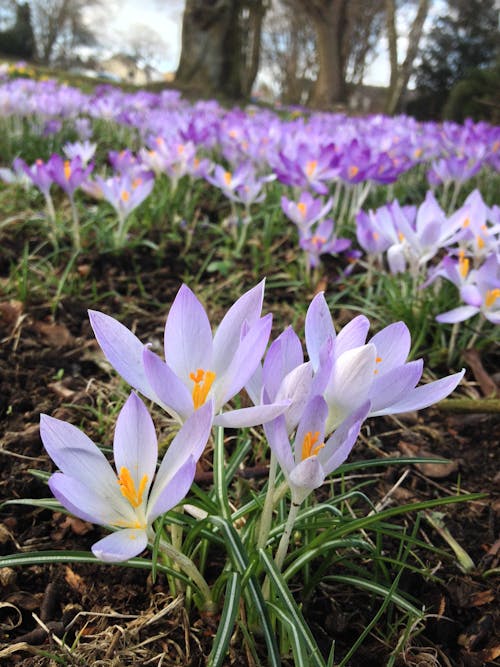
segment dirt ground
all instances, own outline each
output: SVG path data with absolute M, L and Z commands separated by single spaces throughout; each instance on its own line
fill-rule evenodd
M 499 616 L 497 608 L 500 559 L 499 414 L 462 414 L 430 409 L 402 420 L 379 419 L 357 446 L 355 457 L 430 453 L 450 459 L 450 466 L 401 466 L 380 475 L 372 502 L 380 501 L 406 472 L 405 480 L 392 492 L 391 502 L 440 497 L 456 490 L 485 493 L 483 500 L 444 507 L 446 528 L 473 560 L 476 568 L 465 576 L 453 562 L 435 562 L 439 584 L 412 574 L 400 585 L 416 595 L 429 612 L 425 623 L 403 646 L 395 665 L 471 667 L 500 664 Z M 96 665 L 204 665 L 218 619 L 187 612 L 181 598 L 171 593 L 162 575 L 153 583 L 147 572 L 119 567 L 61 563 L 0 570 L 0 664 L 26 666 L 59 664 Z M 14 300 L 0 300 L 0 499 L 49 497 L 46 485 L 29 470 L 52 471 L 52 466 L 41 445 L 38 428 L 40 411 L 82 425 L 92 438 L 98 430 L 91 413 L 116 379 L 107 372 L 92 334 L 86 313 L 93 289 L 84 279 L 82 293 L 62 298 L 53 317 L 50 306 L 38 297 L 23 304 Z M 139 288 L 130 278 L 130 267 L 114 261 L 81 261 L 78 267 L 81 276 L 91 276 L 103 296 L 98 307 L 118 315 L 130 326 L 139 320 L 141 332 L 160 336 L 167 308 L 180 283 L 176 265 L 148 268 L 146 256 L 142 267 L 142 288 L 158 306 L 138 306 Z M 20 505 L 6 505 L 0 512 L 0 555 L 41 550 L 87 549 L 102 535 L 99 528 L 48 510 Z M 374 615 L 375 606 L 369 595 L 342 584 L 321 586 L 303 610 L 319 642 L 337 640 L 339 661 Z M 372 632 L 350 661 L 353 667 L 385 665 L 393 648 Z M 226 665 L 253 665 L 240 643 L 231 647 Z M 442 537 L 428 524 L 423 531 L 436 546 L 446 547 Z M 500 356 L 494 354 L 483 360 L 487 374 L 492 377 Z M 78 636 L 78 647 L 72 658 L 61 644 L 61 637 L 70 647 Z M 482 393 L 469 369 L 468 381 Z

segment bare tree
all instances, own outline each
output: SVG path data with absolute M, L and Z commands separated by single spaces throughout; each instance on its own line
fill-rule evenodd
M 130 31 L 122 36 L 125 49 L 137 64 L 145 68 L 147 73 L 148 69 L 156 66 L 160 63 L 168 49 L 168 45 L 161 35 L 150 27 L 142 24 L 136 24 Z
M 181 57 L 176 77 L 177 82 L 188 85 L 205 94 L 221 94 L 237 100 L 250 91 L 259 65 L 260 41 L 263 14 L 266 8 L 265 0 L 186 0 L 183 22 Z
M 386 21 L 390 66 L 390 82 L 386 105 L 386 113 L 391 114 L 395 113 L 406 89 L 413 70 L 413 66 L 417 55 L 425 21 L 429 10 L 429 0 L 418 0 L 418 7 L 410 29 L 408 33 L 408 43 L 405 58 L 399 65 L 398 48 L 398 37 L 396 25 L 396 0 L 386 0 Z
M 76 47 L 82 45 L 91 45 L 95 43 L 95 36 L 93 30 L 85 23 L 84 12 L 90 7 L 94 7 L 100 4 L 102 0 L 32 0 L 32 6 L 33 24 L 39 62 L 47 64 L 57 61 L 65 63 L 72 54 Z

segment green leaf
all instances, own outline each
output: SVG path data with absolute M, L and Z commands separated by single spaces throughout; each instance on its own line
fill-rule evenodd
M 218 667 L 223 664 L 234 628 L 239 609 L 241 590 L 241 578 L 240 574 L 236 572 L 230 573 L 228 582 L 226 588 L 224 604 L 221 615 L 218 628 L 210 655 L 208 660 L 207 667 Z
M 325 663 L 318 646 L 304 618 L 282 575 L 278 570 L 274 562 L 262 548 L 259 552 L 261 561 L 271 581 L 290 620 L 298 630 L 301 640 L 307 648 L 310 667 L 325 667 Z

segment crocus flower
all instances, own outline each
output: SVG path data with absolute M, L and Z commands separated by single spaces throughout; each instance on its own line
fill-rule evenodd
M 291 200 L 284 196 L 281 199 L 281 206 L 283 211 L 288 218 L 297 225 L 300 231 L 304 232 L 313 224 L 324 218 L 332 208 L 333 201 L 330 197 L 324 205 L 321 198 L 314 199 L 309 192 L 305 191 L 300 194 L 298 202 Z
M 500 324 L 500 263 L 497 255 L 491 255 L 479 269 L 471 271 L 466 282 L 460 286 L 460 297 L 465 304 L 437 316 L 436 321 L 443 323 L 452 323 L 464 321 L 480 313 L 488 320 L 495 324 Z
M 329 411 L 326 426 L 327 434 L 368 400 L 372 403 L 368 416 L 386 415 L 421 409 L 441 400 L 454 390 L 464 375 L 464 370 L 428 384 L 417 386 L 423 371 L 423 360 L 406 362 L 411 346 L 411 337 L 407 326 L 402 322 L 393 323 L 382 329 L 365 343 L 370 325 L 369 320 L 361 315 L 355 318 L 337 334 L 323 293 L 318 293 L 307 310 L 305 327 L 306 345 L 316 376 L 314 389 L 325 397 Z
M 67 143 L 63 146 L 63 150 L 67 158 L 71 160 L 77 157 L 80 157 L 83 166 L 86 166 L 94 156 L 97 146 L 98 145 L 87 140 L 81 142 Z
M 309 232 L 301 237 L 299 241 L 300 246 L 306 253 L 308 268 L 316 268 L 320 262 L 319 256 L 323 254 L 334 254 L 342 252 L 351 246 L 351 240 L 342 238 L 336 238 L 334 231 L 334 223 L 332 219 L 326 219 L 317 225 L 314 231 L 309 230 Z
M 50 477 L 49 486 L 53 494 L 66 509 L 79 518 L 99 525 L 113 527 L 117 531 L 93 544 L 92 551 L 101 560 L 111 562 L 125 561 L 139 554 L 147 545 L 152 523 L 157 517 L 173 508 L 185 497 L 194 479 L 196 464 L 207 442 L 211 427 L 212 410 L 209 404 L 197 411 L 187 420 L 170 445 L 157 472 L 156 471 L 158 448 L 153 422 L 145 406 L 136 394 L 132 393 L 119 414 L 115 431 L 113 448 L 116 473 L 100 449 L 79 429 L 69 423 L 41 414 L 40 436 L 45 448 L 59 470 Z
M 70 160 L 64 160 L 59 154 L 53 154 L 47 163 L 48 170 L 54 182 L 60 186 L 71 199 L 75 191 L 87 178 L 93 169 L 93 163 L 84 166 L 82 159 L 78 156 Z
M 323 484 L 325 478 L 345 461 L 353 447 L 359 434 L 360 428 L 370 409 L 370 402 L 365 402 L 339 425 L 332 436 L 325 441 L 326 425 L 328 414 L 328 407 L 323 397 L 315 396 L 307 405 L 298 425 L 293 443 L 290 443 L 284 417 L 281 416 L 264 426 L 269 445 L 276 456 L 291 490 L 292 504 L 299 506 L 311 492 Z
M 264 281 L 241 296 L 228 311 L 213 336 L 207 315 L 201 303 L 186 285 L 181 286 L 172 305 L 166 321 L 164 340 L 165 362 L 153 352 L 122 324 L 104 313 L 89 311 L 90 320 L 97 339 L 108 360 L 126 381 L 145 396 L 161 406 L 175 419 L 182 423 L 212 397 L 216 424 L 235 427 L 256 425 L 273 418 L 285 410 L 288 404 L 255 406 L 218 414 L 223 406 L 240 391 L 252 375 L 264 353 L 270 333 L 272 315 L 261 317 Z

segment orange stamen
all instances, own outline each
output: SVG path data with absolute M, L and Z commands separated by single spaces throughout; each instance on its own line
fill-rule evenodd
M 304 437 L 302 445 L 302 449 L 301 460 L 317 455 L 321 449 L 325 447 L 324 443 L 316 444 L 319 438 L 319 433 L 317 430 L 314 434 L 311 432 L 307 432 Z
M 130 197 L 130 193 L 126 190 L 123 190 L 121 193 L 121 197 L 122 201 L 126 202 L 128 201 Z
M 302 217 L 305 219 L 307 212 L 307 205 L 303 202 L 298 202 L 297 207 Z
M 352 178 L 356 176 L 359 172 L 359 167 L 355 166 L 357 165 L 353 165 L 348 168 L 348 173 L 350 178 Z
M 231 184 L 232 177 L 232 173 L 228 171 L 227 170 L 224 174 L 224 180 L 227 186 L 230 186 Z
M 463 250 L 460 250 L 459 255 L 459 264 L 458 262 L 460 275 L 465 279 L 467 277 L 470 267 L 470 262 L 469 258 L 466 258 Z
M 141 505 L 144 491 L 149 477 L 145 474 L 142 478 L 139 484 L 139 488 L 136 490 L 134 481 L 131 476 L 130 471 L 125 467 L 121 467 L 119 476 L 117 480 L 122 494 L 130 503 L 135 509 Z
M 66 180 L 69 180 L 71 176 L 71 168 L 70 161 L 66 160 L 64 163 L 64 173 Z
M 491 290 L 487 290 L 485 297 L 485 304 L 486 308 L 491 308 L 495 302 L 496 300 L 500 298 L 500 288 L 496 288 Z
M 317 160 L 312 160 L 307 162 L 305 170 L 307 176 L 310 177 L 315 173 L 318 164 Z
M 195 410 L 202 406 L 205 402 L 212 385 L 215 379 L 216 375 L 213 371 L 206 371 L 200 368 L 194 373 L 190 373 L 190 378 L 194 383 L 192 394 L 193 402 Z

